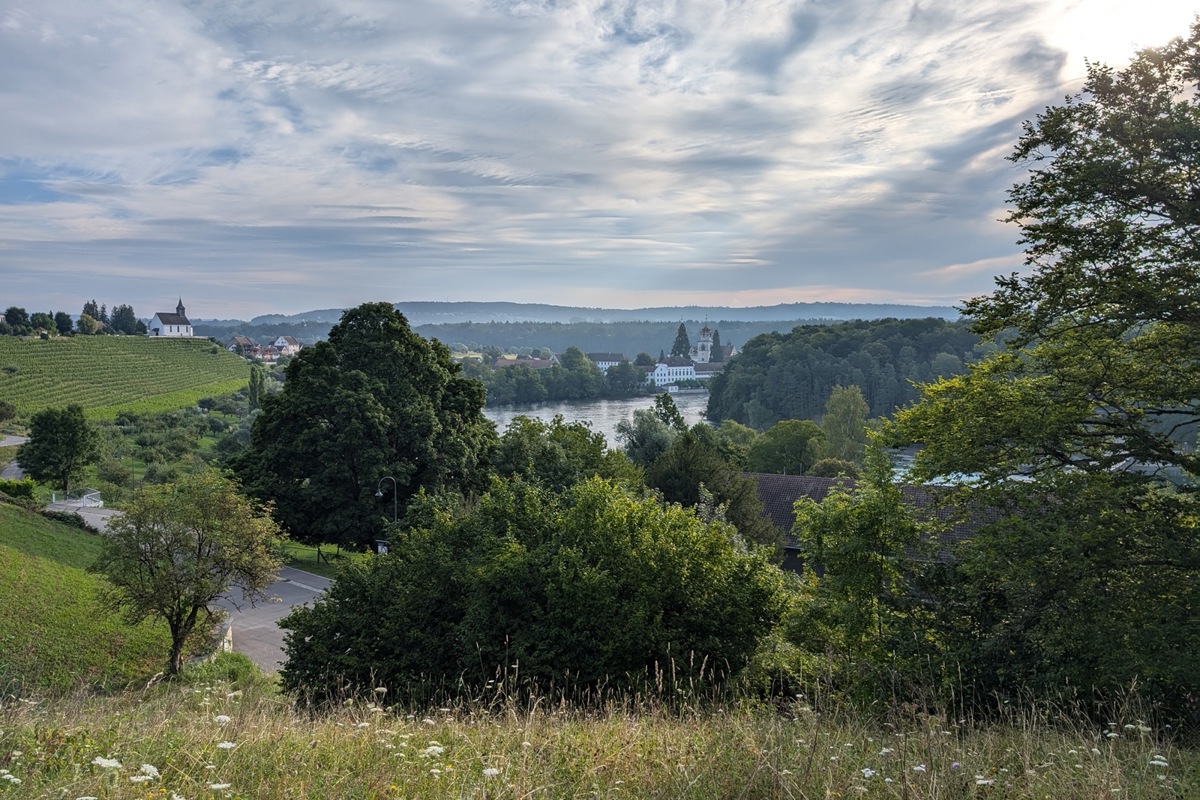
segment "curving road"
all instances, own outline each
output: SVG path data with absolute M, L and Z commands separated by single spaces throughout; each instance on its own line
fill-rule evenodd
M 267 591 L 278 600 L 253 606 L 243 601 L 241 591 L 236 589 L 218 603 L 228 611 L 232 638 L 232 649 L 247 656 L 266 672 L 277 672 L 284 661 L 283 645 L 284 631 L 276 623 L 289 614 L 293 607 L 309 604 L 326 591 L 331 583 L 329 579 L 289 567 L 283 567 L 280 574 L 280 580 Z

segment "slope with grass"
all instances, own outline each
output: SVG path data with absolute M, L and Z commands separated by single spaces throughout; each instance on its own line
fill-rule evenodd
M 105 581 L 85 571 L 99 552 L 99 539 L 94 535 L 10 505 L 0 504 L 0 687 L 18 686 L 27 691 L 65 693 L 85 689 L 115 689 L 146 680 L 165 665 L 169 635 L 162 624 L 127 625 L 118 617 L 102 610 L 97 599 Z
M 77 336 L 46 339 L 0 338 L 0 397 L 11 403 L 20 415 L 27 416 L 45 408 L 76 403 L 83 406 L 89 419 L 112 419 L 119 411 L 152 412 L 193 406 L 200 398 L 231 393 L 246 386 L 250 373 L 245 361 L 208 341 L 195 339 L 101 336 Z

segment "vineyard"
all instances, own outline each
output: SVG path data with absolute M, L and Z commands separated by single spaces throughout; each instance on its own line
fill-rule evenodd
M 203 339 L 186 339 L 102 336 L 80 336 L 67 338 L 33 339 L 0 336 L 0 399 L 12 404 L 22 417 L 46 408 L 80 404 L 90 419 L 113 419 L 119 411 L 150 412 L 193 406 L 201 398 L 231 393 L 246 386 L 250 371 L 245 361 Z

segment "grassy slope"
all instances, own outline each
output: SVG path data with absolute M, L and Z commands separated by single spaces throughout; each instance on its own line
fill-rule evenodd
M 164 625 L 152 624 L 130 627 L 114 616 L 99 609 L 98 593 L 105 581 L 84 571 L 98 553 L 99 541 L 95 536 L 12 506 L 0 505 L 0 687 L 12 680 L 28 688 L 60 692 L 89 687 L 116 688 L 147 679 L 165 664 L 168 636 Z
M 156 411 L 191 406 L 201 397 L 227 394 L 247 385 L 250 370 L 244 360 L 219 348 L 214 354 L 212 342 L 200 339 L 156 339 L 141 337 L 81 336 L 46 340 L 0 337 L 0 394 L 23 415 L 29 415 L 47 407 L 77 403 L 83 406 L 90 419 L 114 418 L 119 410 Z

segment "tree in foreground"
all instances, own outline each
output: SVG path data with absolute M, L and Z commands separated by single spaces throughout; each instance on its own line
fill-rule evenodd
M 286 367 L 286 380 L 280 392 L 261 397 L 262 414 L 255 420 L 249 447 L 231 461 L 235 473 L 253 497 L 273 503 L 275 516 L 294 539 L 316 543 L 366 544 L 379 537 L 393 504 L 390 492 L 380 500 L 375 495 L 383 477 L 393 477 L 400 508 L 421 489 L 470 492 L 482 489 L 487 455 L 495 440 L 494 426 L 481 415 L 486 392 L 480 382 L 462 376 L 448 349 L 436 340 L 426 340 L 411 330 L 405 317 L 387 303 L 371 303 L 346 311 L 326 341 L 301 351 Z
M 984 692 L 1030 688 L 1046 691 L 1069 685 L 1113 691 L 1134 682 L 1176 703 L 1173 714 L 1200 713 L 1200 643 L 1195 622 L 1200 600 L 1200 523 L 1196 508 L 1200 459 L 1193 445 L 1200 420 L 1200 246 L 1196 172 L 1200 162 L 1199 22 L 1186 38 L 1139 53 L 1124 71 L 1092 63 L 1083 92 L 1029 122 L 1010 160 L 1030 169 L 1026 179 L 1011 190 L 1011 219 L 1021 230 L 1030 272 L 1000 279 L 994 293 L 967 302 L 965 312 L 977 332 L 1005 337 L 1003 349 L 959 375 L 923 387 L 921 402 L 897 415 L 894 439 L 924 443 L 911 474 L 925 481 L 965 474 L 976 476 L 973 488 L 959 491 L 969 503 L 998 510 L 1003 519 L 979 531 L 961 553 L 952 589 L 966 618 L 948 627 Z
M 121 609 L 133 623 L 152 617 L 164 619 L 170 631 L 171 641 L 167 671 L 173 675 L 180 672 L 189 638 L 209 630 L 220 612 L 212 605 L 236 586 L 245 601 L 253 603 L 267 598 L 266 589 L 276 581 L 281 562 L 279 550 L 283 535 L 265 510 L 253 506 L 230 480 L 212 471 L 188 475 L 178 483 L 146 487 L 137 494 L 122 516 L 113 517 L 103 538 L 101 554 L 91 570 L 104 575 L 113 586 L 106 599 L 112 607 Z
M 84 468 L 99 455 L 99 436 L 95 429 L 86 419 L 81 406 L 73 404 L 63 408 L 49 408 L 35 414 L 31 417 L 29 441 L 18 448 L 17 460 L 25 471 L 36 480 L 50 483 L 67 493 L 74 481 L 83 475 Z
M 543 690 L 553 687 L 571 696 L 644 687 L 662 678 L 664 692 L 710 685 L 732 676 L 746 663 L 759 640 L 774 626 L 781 610 L 781 575 L 762 552 L 735 549 L 728 527 L 600 479 L 589 479 L 560 494 L 516 480 L 496 481 L 476 505 L 457 513 L 427 507 L 423 523 L 405 534 L 388 555 L 344 569 L 323 599 L 286 617 L 288 660 L 281 673 L 286 689 L 327 699 L 344 687 L 365 691 L 386 685 L 389 700 L 423 703 L 433 690 L 453 694 L 481 688 L 489 681 L 517 675 Z

